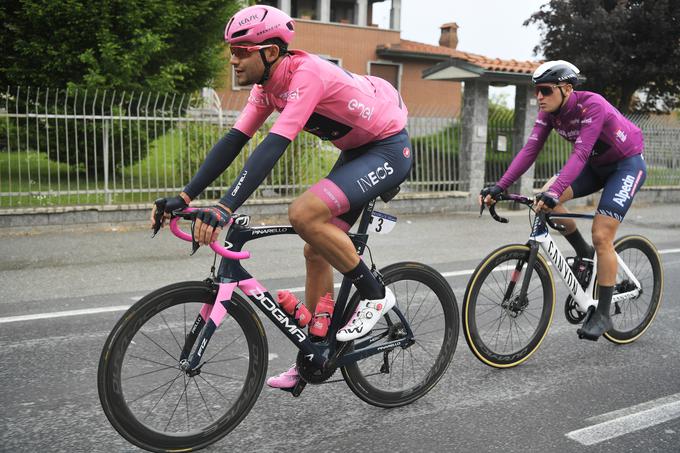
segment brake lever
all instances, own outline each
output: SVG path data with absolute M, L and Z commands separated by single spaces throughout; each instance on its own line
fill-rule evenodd
M 200 244 L 196 241 L 194 233 L 196 220 L 196 216 L 194 214 L 191 218 L 191 233 L 192 251 L 190 255 L 191 256 L 193 256 L 200 247 Z
M 166 199 L 164 198 L 160 198 L 154 201 L 156 208 L 154 215 L 154 224 L 152 230 L 152 234 L 151 238 L 154 238 L 160 230 L 162 226 L 163 218 L 165 213 Z

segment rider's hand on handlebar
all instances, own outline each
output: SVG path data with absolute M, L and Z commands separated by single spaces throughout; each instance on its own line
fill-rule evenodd
M 210 207 L 198 208 L 196 211 L 196 218 L 193 232 L 195 241 L 202 245 L 207 245 L 217 240 L 218 235 L 224 227 L 230 225 L 232 220 L 231 214 L 227 208 L 220 204 Z
M 483 202 L 486 206 L 490 206 L 495 204 L 496 200 L 500 194 L 504 191 L 500 186 L 496 185 L 492 185 L 482 189 L 479 196 L 478 201 L 481 207 Z
M 158 199 L 153 205 L 150 218 L 151 222 L 151 229 L 154 230 L 157 228 L 164 226 L 166 219 L 170 218 L 170 213 L 174 211 L 187 208 L 189 203 L 191 200 L 188 195 L 183 192 L 180 195 L 163 199 Z M 156 226 L 156 218 L 158 205 L 164 205 L 164 213 L 160 225 Z
M 553 192 L 548 191 L 546 192 L 541 192 L 536 195 L 536 200 L 534 204 L 534 209 L 537 211 L 541 210 L 547 212 L 552 211 L 559 202 L 559 197 Z

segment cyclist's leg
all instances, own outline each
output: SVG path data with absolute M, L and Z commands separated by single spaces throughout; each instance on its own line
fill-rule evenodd
M 582 197 L 596 192 L 602 188 L 603 182 L 588 164 L 581 173 L 563 193 L 560 197 L 560 202 L 553 211 L 557 213 L 569 213 L 564 204 L 568 200 Z M 578 257 L 583 257 L 592 258 L 594 252 L 592 247 L 586 242 L 578 229 L 575 220 L 564 218 L 555 221 L 567 228 L 561 233 L 574 249 Z M 542 191 L 547 191 L 558 175 L 555 175 L 542 189 Z
M 637 191 L 644 183 L 646 176 L 646 166 L 641 155 L 636 155 L 625 159 L 613 165 L 607 167 L 610 172 L 607 178 L 594 221 L 592 227 L 592 236 L 597 255 L 598 290 L 599 294 L 597 309 L 587 316 L 579 335 L 588 339 L 595 340 L 613 326 L 610 316 L 610 306 L 614 287 L 616 283 L 617 265 L 616 253 L 613 245 L 616 233 L 628 210 Z
M 384 288 L 379 284 L 366 265 L 358 256 L 346 232 L 357 218 L 360 211 L 367 202 L 402 182 L 408 174 L 412 163 L 411 147 L 406 130 L 386 139 L 374 142 L 356 149 L 342 152 L 346 157 L 342 165 L 336 166 L 326 178 L 315 185 L 293 202 L 289 211 L 290 220 L 302 238 L 329 263 L 354 282 L 363 299 L 367 301 L 377 301 L 378 314 L 394 300 L 386 301 Z M 354 333 L 357 337 L 371 330 L 367 328 Z

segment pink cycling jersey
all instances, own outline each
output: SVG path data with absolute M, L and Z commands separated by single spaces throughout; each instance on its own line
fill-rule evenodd
M 407 120 L 407 109 L 396 89 L 388 82 L 380 78 L 353 74 L 324 59 L 296 49 L 283 59 L 265 85 L 253 85 L 246 107 L 233 127 L 251 137 L 275 109 L 280 113 L 270 132 L 293 140 L 300 131 L 304 130 L 331 142 L 341 150 L 351 149 L 395 135 L 405 128 Z
M 581 172 L 588 161 L 596 167 L 616 162 L 631 156 L 641 154 L 643 150 L 643 136 L 641 130 L 626 118 L 599 94 L 585 91 L 574 91 L 558 114 L 539 112 L 534 128 L 526 144 L 514 159 L 508 169 L 498 183 L 501 188 L 506 189 L 524 173 L 536 159 L 553 127 L 558 134 L 574 144 L 573 152 L 560 172 L 558 177 L 549 190 L 559 197 Z

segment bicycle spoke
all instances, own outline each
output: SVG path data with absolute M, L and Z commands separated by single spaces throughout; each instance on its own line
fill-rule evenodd
M 234 381 L 238 381 L 238 379 L 232 377 L 219 374 L 205 371 L 204 370 L 200 373 L 203 374 L 207 374 L 207 375 L 220 377 Z
M 149 375 L 155 373 L 169 369 L 175 369 L 179 370 L 180 369 L 176 366 L 166 366 L 166 367 L 146 372 L 137 375 L 126 377 L 121 381 L 128 381 L 128 380 L 143 376 Z
M 211 359 L 215 357 L 227 348 L 236 342 L 238 338 L 236 338 L 231 341 L 231 342 L 227 344 L 218 351 L 208 359 L 204 362 L 207 363 L 214 363 L 216 362 L 211 362 Z
M 178 399 L 177 403 L 171 414 L 167 424 L 166 425 L 164 430 L 167 431 L 167 429 L 172 421 L 174 415 L 182 400 L 182 398 L 186 392 L 187 386 L 188 386 L 188 382 L 186 382 L 186 374 L 185 376 L 185 383 L 184 388 L 182 393 Z
M 139 360 L 145 361 L 159 365 L 166 367 L 175 367 L 178 365 L 168 365 L 168 364 L 156 361 L 142 357 L 134 355 L 135 354 L 130 354 L 131 359 L 132 358 L 135 358 Z
M 158 405 L 163 398 L 169 391 L 177 380 L 179 376 L 184 373 L 179 372 L 175 378 L 170 381 L 168 386 L 165 391 L 151 408 L 148 410 L 143 419 L 144 421 L 149 416 Z M 129 402 L 130 405 L 142 397 L 152 393 L 164 386 L 164 384 L 149 392 L 146 394 L 141 396 L 134 400 Z
M 173 332 L 162 313 L 159 313 L 159 315 L 167 328 L 171 335 L 175 341 L 179 349 L 182 350 L 182 347 L 179 342 L 175 336 Z
M 230 400 L 225 396 L 211 383 L 201 374 L 199 374 L 198 377 L 202 379 L 207 384 L 227 402 Z
M 161 346 L 145 333 L 141 331 L 139 333 L 143 336 L 145 337 L 160 349 L 173 359 L 173 361 L 178 359 L 178 357 L 175 357 L 170 354 L 166 349 Z
M 193 381 L 200 396 L 204 404 L 206 410 L 212 422 L 213 420 L 214 422 L 214 418 L 210 410 L 206 400 L 198 385 L 198 383 L 196 379 L 193 380 Z

